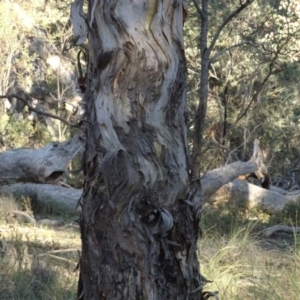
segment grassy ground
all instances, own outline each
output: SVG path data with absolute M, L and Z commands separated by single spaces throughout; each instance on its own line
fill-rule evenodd
M 15 203 L 13 199 L 1 198 L 0 201 L 0 300 L 10 300 L 14 299 L 19 300 L 67 300 L 76 299 L 76 288 L 78 275 L 78 271 L 75 271 L 78 261 L 78 251 L 80 248 L 80 239 L 78 230 L 67 226 L 59 228 L 53 229 L 43 226 L 19 223 L 9 224 L 5 220 L 8 212 L 20 207 Z
M 300 291 L 300 238 L 292 234 L 276 234 L 269 238 L 264 238 L 262 232 L 264 228 L 277 224 L 297 225 L 298 211 L 299 204 L 294 207 L 288 207 L 282 212 L 271 217 L 257 211 L 250 212 L 242 208 L 238 209 L 226 206 L 203 214 L 202 221 L 203 235 L 199 242 L 199 257 L 202 273 L 206 278 L 212 280 L 212 283 L 208 283 L 205 289 L 209 291 L 218 291 L 220 299 L 225 300 L 229 299 L 286 300 L 299 299 Z
M 218 291 L 219 299 L 225 300 L 230 299 L 255 299 L 262 300 L 299 299 L 300 291 L 300 239 L 297 235 L 285 234 L 277 234 L 267 239 L 262 236 L 263 229 L 274 224 L 284 224 L 297 226 L 300 205 L 289 206 L 281 213 L 271 217 L 259 211 L 250 211 L 236 203 L 204 212 L 201 220 L 202 236 L 199 242 L 199 257 L 202 274 L 208 279 L 213 281 L 205 286 L 206 291 Z M 7 216 L 9 212 L 17 209 L 30 210 L 28 200 L 24 199 L 24 203 L 18 204 L 11 198 L 0 198 L 0 299 L 37 300 L 67 300 L 76 299 L 78 271 L 75 271 L 79 258 L 80 240 L 78 229 L 63 227 L 53 229 L 38 225 L 24 224 L 24 220 L 15 224 L 7 223 Z M 68 223 L 76 216 L 64 216 L 64 220 Z

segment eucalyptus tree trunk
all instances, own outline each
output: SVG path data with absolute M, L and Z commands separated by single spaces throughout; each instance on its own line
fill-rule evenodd
M 123 0 L 90 0 L 87 20 L 89 40 L 89 65 L 85 98 L 86 103 L 86 150 L 84 159 L 85 177 L 81 220 L 82 254 L 80 264 L 80 275 L 78 289 L 78 299 L 151 299 L 155 300 L 176 299 L 200 299 L 204 279 L 200 276 L 197 254 L 197 245 L 199 222 L 200 184 L 196 179 L 192 184 L 189 171 L 185 116 L 186 102 L 186 65 L 183 47 L 182 1 L 162 0 L 135 1 Z

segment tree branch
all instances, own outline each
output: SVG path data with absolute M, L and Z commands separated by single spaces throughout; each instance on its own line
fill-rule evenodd
M 198 0 L 193 0 L 193 2 L 197 10 L 200 15 L 201 18 L 205 20 L 207 19 L 207 16 L 204 12 L 200 7 L 197 1 Z
M 269 71 L 268 73 L 261 84 L 260 88 L 259 89 L 252 97 L 252 98 L 244 111 L 239 114 L 234 124 L 235 125 L 246 115 L 250 108 L 252 104 L 253 103 L 258 100 L 259 97 L 264 86 L 267 82 L 269 78 L 272 74 L 274 74 L 273 68 L 277 58 L 278 58 L 279 52 L 280 51 L 278 51 L 272 60 L 269 66 Z
M 249 45 L 253 47 L 263 46 L 261 45 L 263 44 L 255 44 L 252 42 L 248 41 L 244 41 L 244 42 L 239 43 L 228 47 L 220 51 L 213 56 L 210 60 L 211 63 L 213 63 L 218 57 L 222 55 L 226 52 L 229 51 L 234 48 L 248 44 Z
M 225 26 L 235 17 L 242 11 L 246 8 L 253 2 L 256 0 L 248 0 L 243 4 L 240 0 L 240 7 L 230 14 L 223 22 L 219 27 L 213 38 L 213 39 L 209 47 L 209 51 L 211 52 L 216 42 Z
M 27 106 L 29 110 L 41 115 L 42 115 L 55 119 L 59 120 L 68 126 L 77 127 L 81 124 L 81 122 L 74 124 L 63 118 L 59 116 L 49 113 L 41 111 L 35 108 L 25 99 L 15 94 L 9 94 L 11 95 L 7 95 L 1 96 L 0 94 L 0 99 L 10 99 L 15 98 L 21 101 Z
M 236 161 L 240 161 L 239 160 L 238 156 L 233 152 L 235 151 L 232 151 L 228 148 L 217 141 L 214 135 L 212 137 L 212 141 L 220 148 L 226 150 L 228 154 L 228 159 L 230 156 L 233 157 Z
M 219 188 L 228 183 L 233 181 L 235 179 L 240 175 L 242 175 L 256 172 L 259 168 L 263 168 L 265 167 L 262 161 L 262 157 L 261 150 L 259 146 L 259 141 L 255 139 L 252 158 L 248 162 L 244 162 L 238 161 L 207 172 L 201 179 L 201 183 L 203 194 L 204 192 L 205 197 L 209 197 L 216 192 Z

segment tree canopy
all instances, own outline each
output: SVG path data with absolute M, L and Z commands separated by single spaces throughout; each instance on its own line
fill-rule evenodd
M 273 1 L 261 0 L 251 2 L 251 8 L 244 10 L 223 28 L 211 54 L 212 62 L 209 74 L 208 108 L 203 135 L 203 150 L 206 156 L 202 171 L 219 166 L 226 160 L 224 151 L 213 142 L 212 134 L 220 145 L 226 143 L 228 148 L 235 151 L 242 160 L 248 158 L 254 138 L 259 138 L 262 142 L 271 173 L 278 177 L 282 172 L 282 168 L 287 171 L 294 167 L 299 157 L 298 143 L 299 125 L 298 82 L 299 36 L 299 5 L 297 1 Z M 27 92 L 40 109 L 72 120 L 74 111 L 80 109 L 76 92 L 77 57 L 78 49 L 74 44 L 69 14 L 71 1 L 63 1 L 58 4 L 54 1 L 45 1 L 9 2 L 4 0 L 1 4 L 1 30 L 0 35 L 2 52 L 0 85 L 1 95 L 16 93 L 20 96 Z M 22 110 L 23 103 L 1 99 L 1 139 L 7 149 L 23 146 L 41 145 L 53 139 L 63 139 L 69 137 L 70 130 L 61 122 L 39 118 L 34 128 L 30 125 L 32 115 L 28 109 Z M 184 25 L 189 77 L 188 91 L 189 121 L 190 126 L 189 137 L 193 137 L 194 119 L 198 101 L 200 70 L 199 40 L 200 36 L 200 16 L 194 5 L 190 3 L 188 9 L 188 16 Z M 209 1 L 208 8 L 209 23 L 208 42 L 211 42 L 219 27 L 229 15 L 239 7 L 239 0 L 226 3 L 216 1 Z M 55 66 L 55 61 L 61 61 L 62 65 L 59 70 Z M 10 26 L 10 19 L 16 19 L 14 26 Z M 82 59 L 82 68 L 85 73 L 85 63 Z M 280 160 L 280 165 L 271 163 Z M 26 133 L 22 132 L 26 127 Z

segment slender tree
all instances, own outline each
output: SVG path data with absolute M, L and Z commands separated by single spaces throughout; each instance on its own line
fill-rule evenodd
M 199 96 L 199 100 L 195 118 L 193 142 L 193 151 L 192 155 L 193 159 L 193 163 L 192 174 L 195 176 L 199 176 L 201 168 L 201 151 L 205 120 L 207 109 L 207 105 L 209 89 L 209 72 L 211 64 L 214 61 L 221 55 L 232 48 L 245 44 L 245 42 L 232 45 L 217 53 L 213 53 L 215 45 L 218 40 L 221 33 L 228 23 L 229 23 L 255 0 L 237 1 L 239 3 L 238 7 L 229 14 L 223 21 L 217 29 L 215 33 L 212 34 L 212 38 L 210 42 L 208 41 L 209 25 L 209 0 L 192 0 L 200 16 L 201 22 L 200 41 L 199 45 L 201 62 Z
M 200 198 L 201 192 L 199 180 L 191 180 L 186 133 L 186 64 L 183 46 L 183 1 L 159 0 L 136 1 L 122 0 L 89 0 L 87 17 L 83 19 L 82 5 L 84 1 L 78 0 L 72 6 L 74 29 L 78 28 L 77 37 L 80 44 L 88 34 L 89 61 L 85 99 L 86 105 L 86 149 L 84 158 L 85 178 L 80 225 L 81 229 L 82 247 L 78 293 L 78 299 L 151 299 L 155 300 L 176 299 L 201 299 L 204 278 L 200 275 L 197 254 Z

